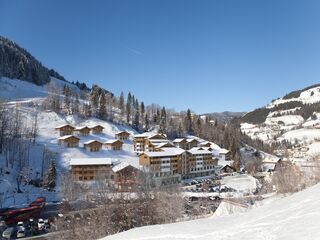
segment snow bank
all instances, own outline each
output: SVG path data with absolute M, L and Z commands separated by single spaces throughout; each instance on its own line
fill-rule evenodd
M 320 191 L 320 184 L 308 189 L 264 206 L 252 209 L 244 213 L 218 217 L 171 224 L 151 226 L 133 229 L 128 231 L 104 238 L 104 240 L 118 240 L 122 239 L 131 240 L 192 240 L 246 240 L 250 239 L 259 240 L 311 240 L 320 239 L 319 223 L 320 219 L 320 202 L 318 198 Z

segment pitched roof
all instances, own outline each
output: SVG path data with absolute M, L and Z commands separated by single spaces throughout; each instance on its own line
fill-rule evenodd
M 212 154 L 212 152 L 207 149 L 206 149 L 202 147 L 194 147 L 189 150 L 188 151 L 189 153 L 194 154 Z
M 187 141 L 186 140 L 185 138 L 178 138 L 173 141 L 175 143 L 179 143 L 183 141 Z
M 75 130 L 79 130 L 88 129 L 90 130 L 90 128 L 86 126 L 79 126 L 75 128 Z
M 104 127 L 98 124 L 98 125 L 91 126 L 90 129 L 96 128 L 99 127 L 103 129 L 104 129 Z
M 109 140 L 104 143 L 105 144 L 113 144 L 117 142 L 121 142 L 119 143 L 123 144 L 123 142 L 117 139 L 111 139 L 113 140 Z
M 223 148 L 221 149 L 220 149 L 219 153 L 222 154 L 226 154 L 230 152 L 229 150 Z
M 125 168 L 129 166 L 131 166 L 137 169 L 137 168 L 130 164 L 131 163 L 126 162 L 122 162 L 116 165 L 112 168 L 113 172 L 115 172 L 115 173 L 120 171 Z
M 65 140 L 71 138 L 75 138 L 79 140 L 81 139 L 73 135 L 64 135 L 66 136 L 59 137 L 58 140 Z
M 193 138 L 185 140 L 189 143 L 195 141 L 199 142 L 199 141 Z
M 86 142 L 85 141 L 84 145 L 88 145 L 93 143 L 96 142 L 100 144 L 103 144 L 99 141 L 95 140 L 90 140 Z
M 162 151 L 156 152 L 145 152 L 141 154 L 145 154 L 150 157 L 160 157 L 173 156 L 180 155 L 185 152 L 185 150 L 178 148 L 174 148 L 168 147 L 170 148 L 162 148 Z
M 76 165 L 111 165 L 112 163 L 112 159 L 110 158 L 73 158 L 70 160 L 70 164 L 71 166 Z
M 61 128 L 69 126 L 70 127 L 74 129 L 74 127 L 72 125 L 68 124 L 65 124 L 55 127 L 55 129 L 61 129 Z
M 114 135 L 127 134 L 125 135 L 129 135 L 131 134 L 126 131 L 121 131 L 117 133 Z

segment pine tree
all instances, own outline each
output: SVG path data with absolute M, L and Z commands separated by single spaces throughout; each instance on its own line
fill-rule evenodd
M 163 133 L 167 132 L 166 131 L 166 111 L 164 106 L 161 111 L 160 120 L 160 131 Z
M 139 123 L 140 117 L 138 109 L 135 113 L 133 124 L 132 124 L 134 129 L 138 131 L 140 130 L 140 125 L 139 127 L 140 124 Z
M 124 109 L 125 111 L 124 106 L 124 95 L 122 91 L 121 94 L 119 98 L 118 107 L 120 109 L 122 117 L 124 114 Z
M 149 127 L 149 118 L 147 113 L 145 114 L 144 127 L 145 131 L 148 131 Z
M 65 84 L 63 89 L 64 101 L 64 111 L 68 114 L 72 113 L 71 112 L 70 103 L 70 97 L 71 93 L 70 88 L 66 85 Z
M 73 103 L 73 114 L 79 114 L 80 112 L 80 105 L 79 96 L 76 92 L 75 97 L 75 101 Z
M 98 117 L 101 119 L 106 119 L 107 117 L 106 100 L 106 96 L 104 91 L 102 91 L 99 97 L 98 115 Z
M 95 116 L 97 114 L 99 105 L 99 94 L 98 87 L 97 85 L 93 85 L 90 93 L 90 103 L 92 116 L 93 115 Z
M 187 113 L 185 119 L 185 129 L 188 134 L 193 134 L 192 119 L 191 110 L 189 109 L 188 108 Z
M 56 165 L 54 160 L 53 159 L 50 163 L 45 179 L 44 185 L 47 187 L 52 188 L 50 189 L 55 188 L 56 184 L 56 176 L 57 174 L 56 169 Z
M 132 97 L 130 91 L 128 94 L 126 106 L 126 118 L 128 125 L 130 122 L 131 115 L 131 111 Z

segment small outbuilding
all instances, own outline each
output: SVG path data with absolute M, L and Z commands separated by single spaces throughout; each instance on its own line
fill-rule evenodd
M 83 127 L 77 127 L 74 129 L 74 133 L 80 136 L 86 136 L 90 134 L 90 130 L 91 130 L 90 128 L 86 126 L 81 126 Z

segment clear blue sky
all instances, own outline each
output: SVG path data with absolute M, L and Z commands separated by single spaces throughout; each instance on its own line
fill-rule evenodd
M 56 70 L 71 81 L 83 81 L 89 85 L 96 83 L 118 94 L 130 91 L 147 103 L 155 103 L 180 110 L 190 108 L 198 113 L 229 110 L 234 111 L 245 111 L 262 106 L 274 99 L 290 91 L 320 82 L 320 1 L 316 0 L 260 0 L 223 0 L 197 1 L 179 0 L 112 1 L 94 0 L 86 1 L 56 0 L 52 1 L 32 0 L 0 0 L 0 34 L 13 40 L 28 50 L 45 65 Z

